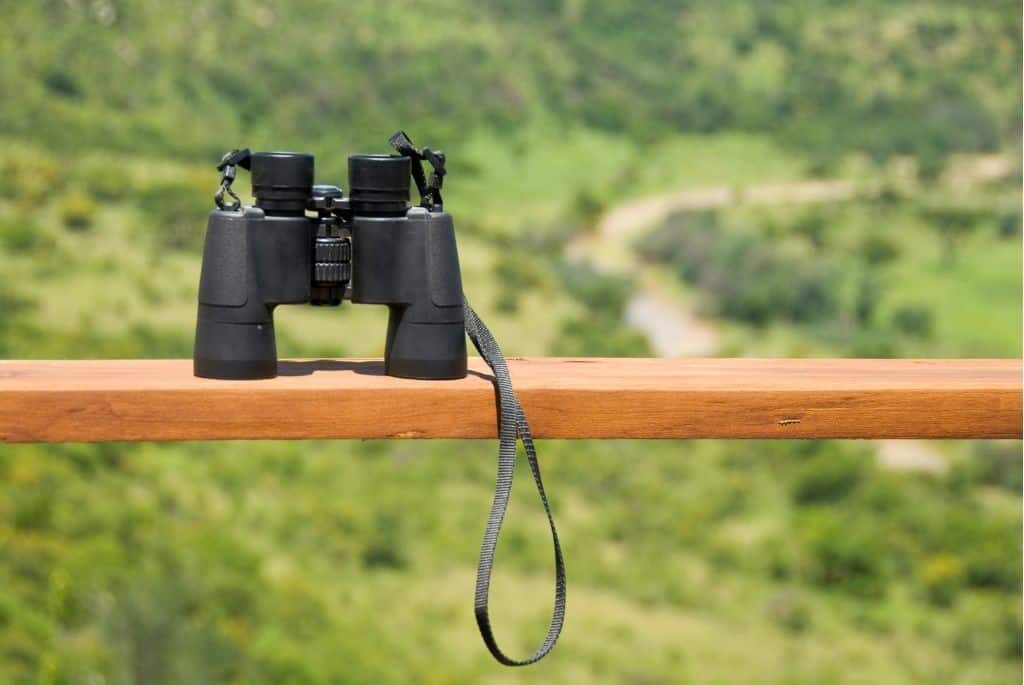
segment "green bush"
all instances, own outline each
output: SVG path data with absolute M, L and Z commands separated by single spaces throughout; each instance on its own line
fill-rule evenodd
M 900 249 L 897 243 L 885 236 L 875 233 L 870 233 L 863 237 L 860 244 L 859 251 L 863 260 L 870 265 L 875 266 L 883 265 L 897 259 L 900 254 Z
M 156 183 L 136 192 L 134 198 L 144 217 L 141 229 L 155 240 L 156 244 L 164 248 L 199 253 L 203 244 L 207 216 L 211 205 L 208 178 L 199 177 Z
M 802 565 L 804 577 L 812 583 L 859 597 L 877 599 L 885 594 L 888 582 L 883 563 L 884 549 L 870 520 L 850 513 L 823 509 L 815 509 L 805 514 L 801 533 L 807 554 Z
M 769 596 L 765 609 L 765 613 L 769 619 L 791 633 L 805 633 L 812 625 L 810 610 L 806 602 L 799 593 L 791 589 L 786 589 L 775 592 Z
M 643 258 L 656 263 L 674 264 L 681 272 L 685 280 L 695 281 L 699 275 L 699 267 L 710 259 L 720 239 L 718 215 L 715 211 L 699 211 L 697 212 L 679 212 L 670 216 L 660 227 L 636 242 L 634 246 L 635 251 Z
M 500 290 L 495 300 L 495 308 L 504 313 L 511 314 L 518 311 L 520 298 L 528 290 L 538 287 L 545 280 L 542 268 L 538 263 L 537 259 L 525 250 L 508 249 L 500 250 L 494 271 Z
M 954 628 L 955 632 L 950 641 L 953 651 L 958 655 L 978 661 L 987 657 L 1006 658 L 1019 665 L 1022 649 L 1022 626 L 1020 601 L 995 604 L 976 605 L 965 607 L 959 614 Z
M 569 294 L 592 312 L 616 321 L 620 320 L 626 304 L 632 292 L 632 284 L 628 278 L 600 273 L 588 264 L 561 264 L 561 280 Z
M 36 222 L 27 215 L 23 214 L 17 214 L 0 218 L 0 245 L 14 253 L 20 253 L 29 252 L 40 243 L 40 228 Z
M 408 562 L 404 550 L 407 543 L 402 531 L 402 522 L 399 516 L 388 513 L 381 513 L 375 517 L 373 530 L 369 536 L 369 540 L 362 554 L 362 562 L 366 568 L 376 568 L 400 569 L 406 566 Z
M 644 335 L 623 325 L 625 308 L 633 289 L 632 281 L 625 277 L 602 274 L 588 264 L 570 264 L 559 262 L 559 271 L 564 289 L 587 309 L 585 314 L 563 321 L 558 335 L 553 342 L 549 353 L 556 356 L 646 356 L 651 353 Z
M 623 327 L 619 321 L 612 321 L 602 317 L 584 317 L 570 318 L 564 321 L 548 353 L 554 356 L 583 357 L 590 356 L 611 357 L 650 356 L 651 352 L 646 338 L 642 333 Z
M 592 225 L 605 210 L 605 200 L 597 194 L 587 189 L 582 189 L 577 191 L 574 197 L 572 207 L 572 211 L 575 217 L 585 225 Z
M 838 308 L 838 278 L 829 262 L 822 260 L 808 260 L 802 256 L 789 253 L 776 244 L 753 233 L 742 233 L 720 229 L 715 214 L 708 212 L 675 214 L 653 233 L 637 243 L 636 248 L 641 256 L 655 262 L 673 264 L 682 280 L 692 283 L 702 291 L 714 314 L 760 326 L 779 320 L 800 323 L 817 322 L 831 318 Z
M 93 197 L 102 202 L 109 202 L 121 200 L 129 196 L 133 190 L 133 179 L 126 167 L 115 158 L 103 156 L 86 158 L 73 167 L 73 180 L 79 184 Z
M 978 224 L 992 215 L 988 210 L 978 209 L 953 205 L 938 205 L 923 208 L 920 213 L 922 217 L 938 234 L 942 241 L 944 259 L 947 264 L 951 264 L 956 260 L 958 247 L 963 237 L 974 231 Z
M 965 568 L 963 562 L 955 556 L 948 554 L 941 554 L 925 559 L 920 570 L 920 581 L 926 600 L 937 606 L 946 607 L 951 605 L 960 589 L 963 585 L 966 578 Z
M 35 207 L 49 195 L 62 188 L 65 181 L 65 174 L 62 165 L 55 159 L 37 150 L 16 150 L 9 153 L 5 159 L 0 160 L 0 177 L 4 178 L 0 186 L 0 195 L 15 201 L 23 207 Z
M 894 310 L 891 321 L 893 328 L 901 333 L 922 339 L 929 339 L 933 337 L 934 331 L 934 316 L 932 310 L 924 305 L 905 305 Z
M 817 251 L 826 246 L 831 217 L 819 209 L 813 209 L 801 213 L 791 227 L 792 232 L 805 238 Z
M 894 334 L 887 329 L 877 328 L 861 328 L 856 331 L 845 352 L 848 357 L 871 358 L 889 358 L 898 356 L 899 347 L 898 340 Z
M 795 466 L 790 487 L 791 496 L 796 504 L 828 504 L 840 501 L 851 494 L 863 484 L 873 469 L 873 464 L 867 454 L 855 453 L 842 447 L 835 447 L 830 445 L 818 451 Z
M 1011 239 L 1021 237 L 1022 225 L 1022 216 L 1020 211 L 1005 213 L 1000 219 L 998 225 L 998 236 L 1002 239 Z
M 65 227 L 71 230 L 78 231 L 90 228 L 94 223 L 98 209 L 94 200 L 87 194 L 81 191 L 75 191 L 63 197 L 60 210 L 62 221 Z
M 972 484 L 980 484 L 1002 488 L 1019 496 L 1022 491 L 1021 446 L 1020 441 L 994 441 L 988 440 L 974 442 L 966 460 L 955 469 L 967 476 Z
M 495 299 L 493 305 L 498 312 L 508 315 L 516 314 L 519 310 L 520 298 L 521 293 L 517 290 L 512 288 L 502 287 Z
M 1021 591 L 1021 549 L 1019 512 L 1016 516 L 998 516 L 983 511 L 976 507 L 962 506 L 947 512 L 942 522 L 924 530 L 925 538 L 920 542 L 937 553 L 947 549 L 954 550 L 963 562 L 966 582 L 970 587 L 1016 593 Z M 1017 535 L 1012 538 L 1008 536 L 1011 530 Z
M 881 296 L 881 284 L 873 272 L 869 272 L 858 281 L 854 309 L 854 315 L 858 324 L 862 326 L 869 326 L 873 321 L 878 302 Z

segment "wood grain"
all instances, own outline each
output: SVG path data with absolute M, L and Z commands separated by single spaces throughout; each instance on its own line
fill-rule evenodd
M 537 438 L 1016 438 L 1022 435 L 1021 360 L 685 359 L 563 359 L 531 358 L 508 361 L 515 385 Z M 380 360 L 282 361 L 278 379 L 258 381 L 217 381 L 194 378 L 189 360 L 61 361 L 0 361 L 0 442 L 47 442 L 169 440 L 349 438 L 488 438 L 496 435 L 496 404 L 488 370 L 474 357 L 468 378 L 456 381 L 416 381 L 385 377 Z

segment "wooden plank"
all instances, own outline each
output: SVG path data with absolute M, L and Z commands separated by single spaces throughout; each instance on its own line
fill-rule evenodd
M 508 361 L 516 387 L 537 438 L 1016 438 L 1021 437 L 1021 360 L 642 359 L 562 359 L 530 358 Z M 416 381 L 385 377 L 379 360 L 282 361 L 278 379 L 258 381 L 217 381 L 194 378 L 189 360 L 69 361 L 0 361 L 0 442 L 351 438 L 487 438 L 496 435 L 496 405 L 489 374 L 480 359 L 473 358 L 469 377 L 456 381 Z

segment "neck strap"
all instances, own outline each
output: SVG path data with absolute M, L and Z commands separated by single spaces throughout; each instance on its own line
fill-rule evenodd
M 481 635 L 487 647 L 496 660 L 507 666 L 523 666 L 537 662 L 549 653 L 556 643 L 564 622 L 566 591 L 564 560 L 551 510 L 543 485 L 541 473 L 532 437 L 524 412 L 514 392 L 506 362 L 498 345 L 492 334 L 464 299 L 465 328 L 469 338 L 494 374 L 499 406 L 499 453 L 496 489 L 485 531 L 478 564 L 475 595 L 475 614 Z M 554 606 L 548 630 L 543 642 L 530 657 L 520 660 L 510 658 L 498 646 L 492 631 L 488 606 L 490 583 L 496 546 L 510 496 L 515 465 L 517 439 L 522 441 L 532 475 L 549 523 L 554 551 L 555 571 Z

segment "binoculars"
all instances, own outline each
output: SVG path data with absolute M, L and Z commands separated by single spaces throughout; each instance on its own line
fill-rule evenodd
M 443 210 L 441 193 L 446 161 L 442 152 L 416 147 L 401 130 L 388 140 L 398 155 L 355 155 L 348 158 L 349 197 L 336 186 L 314 185 L 314 156 L 304 153 L 231 151 L 220 160 L 221 185 L 214 197 L 217 207 L 209 215 L 204 245 L 193 361 L 195 376 L 220 379 L 263 379 L 278 375 L 273 313 L 278 304 L 308 304 L 337 307 L 346 298 L 355 303 L 388 305 L 389 315 L 385 345 L 385 373 L 395 377 L 422 379 L 455 379 L 467 376 L 467 334 L 494 374 L 499 413 L 499 476 L 478 564 L 474 606 L 478 626 L 488 651 L 503 665 L 526 665 L 538 661 L 552 649 L 562 628 L 565 608 L 564 562 L 525 413 L 514 393 L 507 365 L 495 339 L 464 298 L 452 216 Z M 489 588 L 495 550 L 511 489 L 518 440 L 522 440 L 550 527 L 555 555 L 555 604 L 546 638 L 533 655 L 523 660 L 510 659 L 496 644 L 489 616 Z M 238 167 L 250 170 L 255 206 L 245 206 L 231 188 Z M 417 206 L 409 205 L 410 178 L 415 181 L 422 202 Z M 433 168 L 428 178 L 424 172 L 423 161 Z
M 314 185 L 314 156 L 305 153 L 232 151 L 220 161 L 221 186 L 215 197 L 217 207 L 209 215 L 204 245 L 193 361 L 195 376 L 223 379 L 263 379 L 278 375 L 273 313 L 278 304 L 307 304 L 336 307 L 346 298 L 355 303 L 388 305 L 389 314 L 384 353 L 386 375 L 422 379 L 452 379 L 466 376 L 466 350 L 462 286 L 453 219 L 443 208 L 440 191 L 444 175 L 444 154 L 416 146 L 400 131 L 389 140 L 399 154 L 352 155 L 348 160 L 349 197 L 338 186 Z M 255 206 L 243 206 L 231 188 L 238 167 L 250 170 Z M 422 204 L 409 205 L 410 179 L 415 180 Z M 434 167 L 428 179 L 423 172 L 423 160 Z M 226 205 L 225 192 L 235 200 Z

